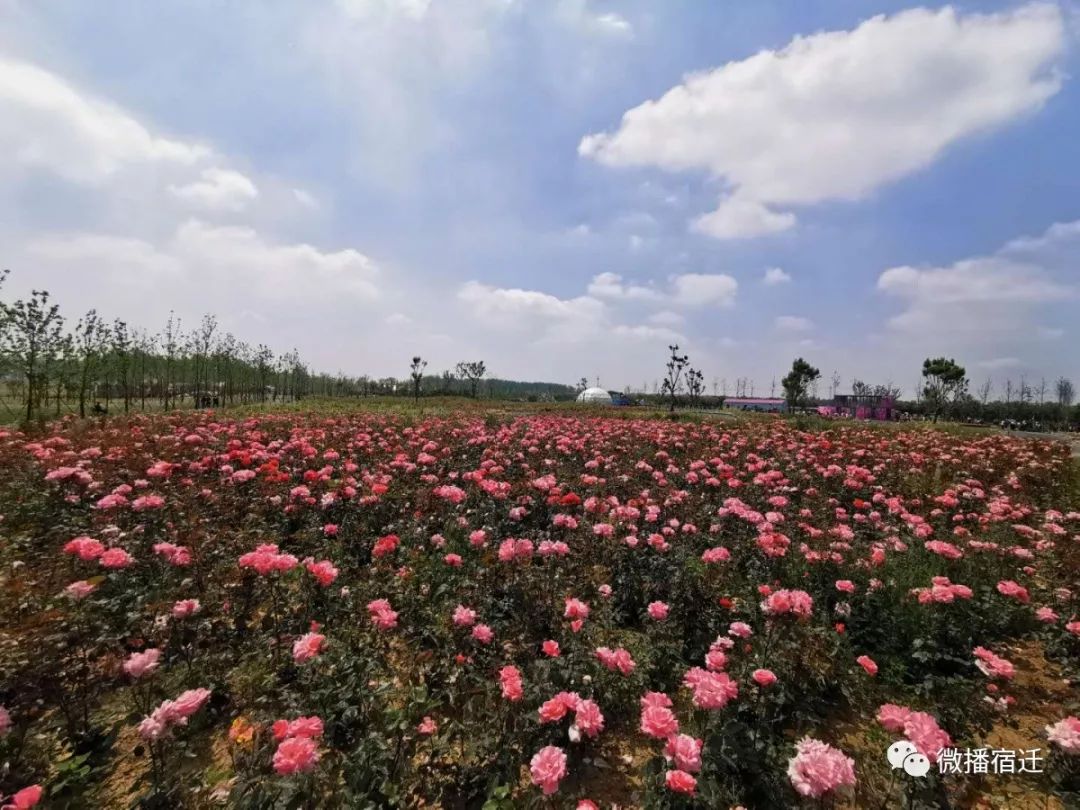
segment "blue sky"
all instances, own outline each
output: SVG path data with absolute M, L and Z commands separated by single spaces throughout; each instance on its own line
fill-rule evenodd
M 988 2 L 941 6 L 847 0 L 772 2 L 603 2 L 596 0 L 350 0 L 320 3 L 71 3 L 0 0 L 0 241 L 15 293 L 46 286 L 73 318 L 89 307 L 155 332 L 172 308 L 190 326 L 207 310 L 238 337 L 284 350 L 296 346 L 317 369 L 401 376 L 416 352 L 436 371 L 482 357 L 499 376 L 572 382 L 584 375 L 610 387 L 650 385 L 661 373 L 668 343 L 683 345 L 710 383 L 751 377 L 759 394 L 800 354 L 829 374 L 912 387 L 925 355 L 955 355 L 975 382 L 1080 376 L 1075 313 L 1080 282 L 1080 95 L 1075 82 L 1078 18 L 1073 4 Z

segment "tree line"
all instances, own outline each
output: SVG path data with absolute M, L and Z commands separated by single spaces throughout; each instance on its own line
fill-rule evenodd
M 67 318 L 45 290 L 34 290 L 25 298 L 7 301 L 2 294 L 9 272 L 0 270 L 0 421 L 44 419 L 68 414 L 89 415 L 121 412 L 199 408 L 293 401 L 310 396 L 341 397 L 430 395 L 437 394 L 532 399 L 567 399 L 575 396 L 572 386 L 488 378 L 484 361 L 464 361 L 439 374 L 424 374 L 424 367 L 413 368 L 409 378 L 354 376 L 312 371 L 295 348 L 279 354 L 265 344 L 251 344 L 224 330 L 213 315 L 206 315 L 189 329 L 173 313 L 158 332 L 138 328 L 121 319 L 110 320 L 93 309 L 74 320 Z
M 0 408 L 8 418 L 20 417 L 28 421 L 68 413 L 87 414 L 123 411 L 215 406 L 296 399 L 311 391 L 312 378 L 296 350 L 278 354 L 263 344 L 251 345 L 220 329 L 216 317 L 206 314 L 194 328 L 185 331 L 180 320 L 172 315 L 157 333 L 134 327 L 122 319 L 107 320 L 93 308 L 71 323 L 45 290 L 33 290 L 27 298 L 10 301 L 0 300 Z M 0 272 L 0 292 L 8 276 Z

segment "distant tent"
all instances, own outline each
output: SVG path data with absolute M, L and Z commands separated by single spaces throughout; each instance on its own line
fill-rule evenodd
M 592 387 L 581 392 L 577 397 L 577 402 L 593 404 L 612 404 L 612 398 L 608 391 L 598 387 Z

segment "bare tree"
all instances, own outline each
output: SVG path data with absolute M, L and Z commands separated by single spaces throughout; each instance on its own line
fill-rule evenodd
M 180 321 L 174 317 L 174 313 L 170 311 L 169 318 L 161 335 L 161 343 L 164 354 L 163 362 L 164 370 L 162 383 L 163 409 L 168 412 L 174 392 L 173 388 L 175 380 L 175 368 L 181 340 Z M 175 406 L 175 400 L 171 403 Z
M 686 373 L 686 382 L 689 399 L 692 407 L 698 406 L 705 387 L 704 384 L 703 373 L 699 370 L 689 368 Z
M 670 357 L 666 365 L 667 373 L 663 381 L 662 390 L 663 395 L 669 398 L 669 412 L 674 413 L 678 393 L 681 388 L 683 371 L 688 366 L 688 356 L 678 354 L 679 346 L 675 345 L 669 345 Z
M 1035 393 L 1038 399 L 1040 405 L 1044 404 L 1046 395 L 1048 388 L 1046 378 L 1041 378 L 1038 387 L 1035 389 Z
M 486 367 L 484 361 L 477 361 L 473 362 L 461 361 L 456 366 L 456 372 L 459 377 L 468 381 L 470 386 L 470 391 L 472 398 L 476 399 L 478 396 L 480 382 L 486 374 Z
M 993 386 L 992 378 L 988 377 L 977 390 L 977 394 L 980 402 L 983 406 L 987 405 Z
M 1070 380 L 1064 377 L 1061 377 L 1056 381 L 1055 388 L 1057 400 L 1059 405 L 1066 408 L 1071 406 L 1075 396 L 1075 392 L 1073 384 Z

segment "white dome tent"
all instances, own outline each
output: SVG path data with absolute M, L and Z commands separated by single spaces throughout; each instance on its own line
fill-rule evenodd
M 612 398 L 607 390 L 597 387 L 592 387 L 584 390 L 577 397 L 576 401 L 580 403 L 595 404 L 612 404 Z

